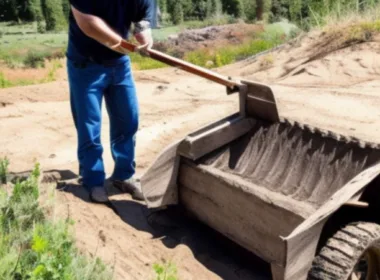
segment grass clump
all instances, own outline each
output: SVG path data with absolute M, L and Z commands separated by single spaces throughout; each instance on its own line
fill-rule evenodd
M 44 68 L 45 66 L 45 57 L 48 55 L 44 52 L 42 52 L 31 50 L 29 50 L 29 51 L 23 62 L 24 66 L 30 68 L 37 68 L 41 67 Z
M 169 262 L 168 263 L 162 264 L 157 264 L 157 263 L 153 265 L 153 269 L 154 269 L 156 275 L 155 280 L 178 280 L 177 269 L 175 265 Z
M 24 86 L 38 84 L 51 82 L 56 81 L 57 77 L 57 70 L 63 67 L 59 60 L 55 60 L 54 62 L 53 60 L 52 66 L 49 70 L 45 77 L 41 79 L 32 80 L 24 79 L 11 80 L 7 79 L 4 73 L 0 71 L 0 88 L 7 88 L 19 86 Z
M 138 70 L 145 70 L 156 69 L 160 68 L 167 67 L 167 65 L 158 61 L 155 60 L 148 57 L 142 56 L 140 54 L 136 53 L 130 53 L 129 56 L 130 56 L 133 68 L 133 69 Z
M 213 50 L 203 49 L 191 52 L 185 55 L 185 60 L 200 66 L 210 68 L 215 67 L 219 67 L 233 63 L 272 48 L 279 44 L 282 41 L 276 40 L 255 39 L 246 43 L 236 46 L 231 46 L 220 48 Z
M 6 182 L 6 178 L 8 170 L 9 162 L 10 161 L 6 158 L 5 158 L 0 161 L 0 184 L 5 184 Z
M 15 279 L 46 280 L 55 279 L 70 280 L 81 279 L 107 280 L 112 279 L 111 273 L 103 263 L 97 258 L 91 260 L 80 254 L 76 248 L 70 229 L 72 222 L 68 220 L 62 220 L 54 222 L 47 219 L 39 203 L 39 195 L 38 182 L 40 175 L 39 165 L 37 163 L 29 178 L 23 182 L 18 181 L 14 186 L 11 195 L 1 187 L 0 190 L 0 279 Z M 0 166 L 8 166 L 8 162 L 1 160 Z M 3 177 L 6 168 L 1 170 Z

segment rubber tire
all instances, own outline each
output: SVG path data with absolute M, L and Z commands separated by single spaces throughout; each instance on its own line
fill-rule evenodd
M 380 225 L 373 223 L 360 222 L 350 224 L 339 231 L 332 237 L 327 242 L 320 252 L 315 258 L 308 276 L 308 280 L 347 280 L 350 275 L 366 250 L 371 247 L 376 247 L 380 249 Z

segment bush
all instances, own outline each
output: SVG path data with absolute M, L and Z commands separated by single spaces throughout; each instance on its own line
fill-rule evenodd
M 65 29 L 67 25 L 62 7 L 62 0 L 41 0 L 41 4 L 43 15 L 45 19 L 46 25 L 46 31 L 59 31 Z
M 4 184 L 7 183 L 6 180 L 7 179 L 6 176 L 8 171 L 9 161 L 7 158 L 3 158 L 5 159 L 0 160 L 0 184 Z M 2 74 L 3 73 L 0 73 L 0 78 Z M 0 80 L 1 82 L 1 77 Z
M 23 63 L 26 67 L 34 68 L 45 67 L 45 59 L 47 55 L 47 53 L 30 50 L 24 60 Z
M 175 265 L 169 262 L 170 263 L 161 264 L 157 264 L 157 263 L 153 265 L 153 268 L 155 272 L 156 276 L 155 280 L 175 280 L 179 279 L 178 275 L 177 274 L 177 269 Z
M 260 37 L 260 39 L 255 39 L 251 41 L 241 45 L 237 46 L 230 46 L 226 47 L 218 48 L 214 50 L 203 49 L 187 53 L 184 59 L 197 65 L 210 68 L 214 66 L 219 67 L 244 59 L 274 47 L 286 39 L 284 36 L 279 37 L 268 34 L 265 31 Z
M 182 23 L 183 21 L 183 11 L 182 4 L 180 0 L 177 0 L 174 5 L 173 13 L 172 18 L 173 23 L 177 25 Z
M 111 273 L 101 261 L 97 258 L 91 260 L 86 258 L 79 253 L 75 246 L 75 241 L 70 231 L 71 221 L 67 220 L 63 220 L 53 223 L 46 218 L 39 204 L 39 199 L 38 180 L 40 176 L 39 166 L 37 163 L 31 175 L 26 181 L 18 182 L 14 185 L 13 192 L 10 196 L 0 188 L 0 279 L 26 279 L 35 280 L 39 279 L 44 280 L 52 279 L 73 280 L 91 279 L 98 280 L 107 280 L 112 279 Z
M 11 86 L 12 85 L 10 81 L 5 78 L 7 77 L 5 77 L 3 72 L 0 72 L 0 88 L 6 88 Z

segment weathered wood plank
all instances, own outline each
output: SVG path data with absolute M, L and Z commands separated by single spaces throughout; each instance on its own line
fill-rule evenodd
M 284 238 L 287 245 L 287 254 L 286 267 L 284 279 L 298 279 L 303 280 L 307 278 L 307 274 L 311 267 L 311 264 L 314 257 L 318 240 L 324 224 L 332 213 L 333 213 L 358 193 L 362 191 L 362 189 L 380 174 L 380 164 L 377 164 L 365 170 L 356 176 L 342 188 L 338 191 L 321 207 L 293 231 L 288 237 Z
M 254 119 L 241 117 L 238 113 L 218 122 L 215 123 L 189 135 L 185 139 L 179 146 L 178 151 L 179 154 L 189 159 L 196 160 L 205 155 L 227 144 L 245 134 L 251 130 L 255 123 Z
M 219 176 L 210 173 L 204 169 L 195 166 L 188 162 L 181 162 L 179 174 L 180 198 L 181 203 L 203 222 L 215 229 L 270 263 L 284 264 L 285 258 L 285 248 L 284 243 L 279 236 L 291 232 L 297 225 L 303 221 L 302 217 L 278 206 L 275 200 L 265 201 L 258 197 L 246 187 L 228 182 Z

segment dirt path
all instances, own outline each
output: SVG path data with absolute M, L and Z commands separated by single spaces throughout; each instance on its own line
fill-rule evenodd
M 310 42 L 288 47 L 272 54 L 226 67 L 220 70 L 228 74 L 268 82 L 273 85 L 281 115 L 290 119 L 367 141 L 380 143 L 380 84 L 378 80 L 380 69 L 379 43 L 375 41 L 328 53 L 317 59 L 310 59 L 313 50 Z M 57 193 L 61 215 L 70 215 L 76 222 L 76 232 L 78 243 L 84 251 L 100 256 L 115 267 L 116 279 L 152 279 L 152 263 L 171 259 L 177 266 L 182 279 L 266 279 L 251 265 L 246 265 L 229 251 L 228 247 L 222 248 L 212 233 L 198 224 L 185 224 L 179 229 L 163 233 L 151 227 L 146 220 L 147 210 L 144 205 L 130 200 L 129 196 L 115 193 L 112 197 L 117 214 L 110 208 L 87 203 L 87 194 L 78 186 L 74 184 Z M 0 157 L 7 156 L 11 161 L 11 170 L 16 172 L 30 169 L 37 159 L 45 170 L 55 169 L 73 174 L 77 172 L 76 152 L 76 138 L 69 107 L 67 82 L 63 80 L 49 84 L 0 90 Z M 135 73 L 141 109 L 141 123 L 137 138 L 137 163 L 138 173 L 143 172 L 165 146 L 199 127 L 237 111 L 238 105 L 237 95 L 226 96 L 224 88 L 196 77 L 189 76 L 172 69 Z M 109 150 L 108 132 L 109 128 L 108 118 L 104 109 L 104 115 L 102 140 L 105 148 L 104 157 L 108 174 L 112 171 L 113 164 Z

